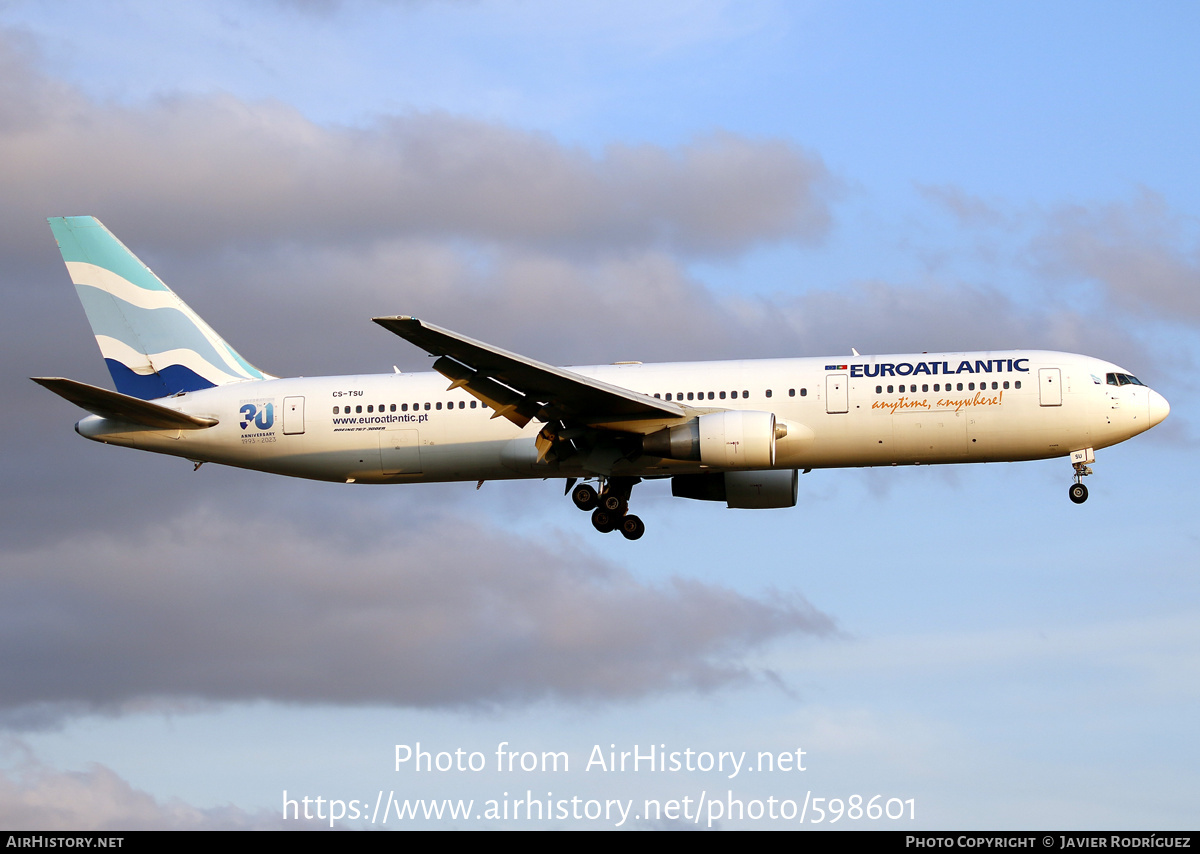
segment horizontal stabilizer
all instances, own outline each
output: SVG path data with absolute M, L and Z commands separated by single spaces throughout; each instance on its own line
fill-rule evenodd
M 71 402 L 96 415 L 109 419 L 131 423 L 153 428 L 190 430 L 211 427 L 218 423 L 217 419 L 189 415 L 160 405 L 98 387 L 65 378 L 33 377 L 33 381 Z

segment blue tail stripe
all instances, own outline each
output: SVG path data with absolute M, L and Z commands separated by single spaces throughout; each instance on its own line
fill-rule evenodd
M 153 400 L 185 391 L 195 391 L 214 387 L 215 384 L 198 375 L 193 371 L 183 366 L 171 365 L 159 370 L 159 372 L 147 375 L 137 374 L 120 362 L 112 359 L 104 359 L 117 389 L 120 393 L 146 400 Z

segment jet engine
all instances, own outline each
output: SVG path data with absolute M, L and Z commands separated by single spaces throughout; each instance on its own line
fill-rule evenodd
M 643 438 L 643 453 L 668 459 L 698 461 L 708 465 L 731 468 L 768 467 L 774 465 L 776 440 L 787 435 L 786 425 L 777 424 L 774 413 L 758 411 L 724 411 L 702 415 L 684 424 L 663 429 Z

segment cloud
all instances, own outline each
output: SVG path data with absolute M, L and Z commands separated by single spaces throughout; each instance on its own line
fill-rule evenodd
M 1065 206 L 1052 213 L 1044 230 L 1031 244 L 1034 257 L 1044 273 L 1056 277 L 1088 280 L 1102 285 L 1117 303 L 1127 308 L 1193 323 L 1200 319 L 1200 232 L 1195 223 L 1172 211 L 1161 195 L 1143 188 L 1131 202 Z
M 916 184 L 916 190 L 920 195 L 933 204 L 949 212 L 965 227 L 986 227 L 1003 225 L 1006 219 L 1003 213 L 983 200 L 954 185 L 934 185 Z
M 175 799 L 161 801 L 145 791 L 136 789 L 110 769 L 100 764 L 90 764 L 85 771 L 69 772 L 59 771 L 39 762 L 27 760 L 15 772 L 0 772 L 0 825 L 9 830 L 55 831 L 216 830 L 280 829 L 283 823 L 277 815 L 261 812 L 253 813 L 231 806 L 201 809 Z
M 14 712 L 39 703 L 48 715 L 87 708 L 115 710 L 143 700 L 241 700 L 438 707 L 556 698 L 571 700 L 638 697 L 663 691 L 708 689 L 753 677 L 740 658 L 750 650 L 788 635 L 830 635 L 833 621 L 794 594 L 755 599 L 719 586 L 676 578 L 655 586 L 566 542 L 533 543 L 467 520 L 433 512 L 380 524 L 334 533 L 341 523 L 244 522 L 200 511 L 163 524 L 114 536 L 77 537 L 7 557 L 0 599 L 0 643 L 8 652 L 0 666 L 0 704 Z
M 719 131 L 675 147 L 611 143 L 598 153 L 565 145 L 547 135 L 439 112 L 383 116 L 366 128 L 316 125 L 292 107 L 276 102 L 248 102 L 227 94 L 167 96 L 136 106 L 94 102 L 37 71 L 27 48 L 10 34 L 0 33 L 0 67 L 6 72 L 0 90 L 0 145 L 3 242 L 16 251 L 34 223 L 49 215 L 90 213 L 121 229 L 139 227 L 158 244 L 197 251 L 220 245 L 283 243 L 363 244 L 384 236 L 403 235 L 534 246 L 584 254 L 658 248 L 704 256 L 737 253 L 767 241 L 820 241 L 830 226 L 828 200 L 836 184 L 819 158 L 785 141 L 754 139 Z

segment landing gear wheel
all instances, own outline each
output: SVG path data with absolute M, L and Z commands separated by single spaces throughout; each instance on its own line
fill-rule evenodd
M 580 510 L 587 511 L 591 510 L 597 507 L 598 501 L 598 495 L 595 489 L 586 484 L 581 484 L 572 491 L 571 496 L 573 502 Z
M 592 523 L 595 529 L 602 533 L 608 533 L 615 530 L 621 518 L 613 514 L 602 508 L 597 508 L 593 511 L 592 518 Z
M 628 505 L 626 500 L 620 496 L 611 493 L 607 493 L 600 498 L 600 506 L 617 516 L 623 515 L 627 510 Z
M 1076 504 L 1082 504 L 1088 499 L 1088 491 L 1086 486 L 1081 483 L 1076 483 L 1071 485 L 1069 492 L 1069 496 L 1071 501 Z
M 635 515 L 627 515 L 622 518 L 620 522 L 620 530 L 623 536 L 628 540 L 636 540 L 642 537 L 645 532 L 645 526 L 641 519 Z

